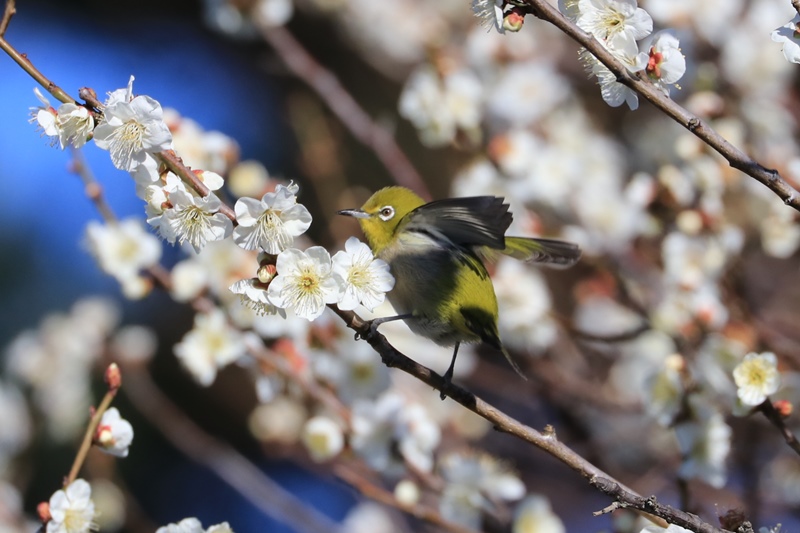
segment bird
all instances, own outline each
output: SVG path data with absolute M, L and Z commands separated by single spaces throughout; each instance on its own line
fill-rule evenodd
M 572 243 L 551 239 L 504 236 L 513 218 L 504 197 L 480 196 L 443 199 L 427 203 L 410 189 L 399 186 L 388 186 L 377 191 L 359 208 L 340 210 L 337 214 L 356 218 L 374 255 L 388 263 L 396 284 L 387 296 L 398 315 L 373 319 L 371 327 L 393 320 L 403 320 L 413 332 L 446 347 L 454 346 L 451 362 L 443 377 L 447 385 L 451 381 L 459 348 L 462 343 L 484 343 L 502 352 L 510 365 L 523 379 L 527 379 L 501 342 L 498 329 L 498 303 L 486 264 L 505 254 L 520 260 L 567 268 L 576 263 L 581 255 L 580 247 Z M 442 389 L 441 398 L 446 398 Z

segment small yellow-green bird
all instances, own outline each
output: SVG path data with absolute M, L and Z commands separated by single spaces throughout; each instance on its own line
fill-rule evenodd
M 501 351 L 517 373 L 525 377 L 502 345 L 498 331 L 498 305 L 492 282 L 483 261 L 505 254 L 518 259 L 564 267 L 572 265 L 581 257 L 578 245 L 555 240 L 504 236 L 513 219 L 508 206 L 501 197 L 483 196 L 448 199 L 426 203 L 408 188 L 393 186 L 376 191 L 360 209 L 341 210 L 338 214 L 357 218 L 374 254 L 388 263 L 397 283 L 387 297 L 399 316 L 375 319 L 373 326 L 391 320 L 403 319 L 411 330 L 443 346 L 455 346 L 450 366 L 443 377 L 447 383 L 451 380 L 460 343 L 483 342 Z

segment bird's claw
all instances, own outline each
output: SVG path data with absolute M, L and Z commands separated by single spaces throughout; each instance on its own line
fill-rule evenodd
M 361 340 L 366 340 L 373 336 L 377 333 L 377 329 L 380 323 L 373 319 L 367 322 L 367 330 L 366 334 L 361 331 L 357 331 L 354 336 L 356 341 Z

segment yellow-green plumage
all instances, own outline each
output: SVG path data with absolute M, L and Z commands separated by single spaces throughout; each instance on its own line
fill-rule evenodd
M 397 313 L 412 316 L 405 320 L 411 330 L 446 347 L 463 343 L 484 342 L 502 351 L 516 371 L 520 371 L 502 347 L 497 329 L 498 307 L 491 279 L 483 262 L 503 253 L 519 259 L 546 262 L 565 265 L 574 263 L 580 254 L 576 246 L 558 241 L 503 236 L 512 218 L 503 199 L 489 196 L 444 200 L 426 204 L 420 197 L 404 187 L 388 187 L 378 191 L 358 210 L 346 210 L 339 213 L 357 217 L 374 254 L 388 263 L 397 282 L 388 296 Z

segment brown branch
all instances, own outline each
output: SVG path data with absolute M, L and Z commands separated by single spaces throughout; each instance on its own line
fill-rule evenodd
M 16 12 L 15 4 L 15 0 L 7 0 L 2 18 L 0 21 L 0 38 L 4 37 L 5 34 L 11 19 Z
M 20 53 L 2 36 L 0 36 L 0 49 L 7 53 L 16 63 L 47 91 L 53 96 L 63 103 L 67 103 L 76 102 L 73 98 L 43 75 L 39 70 L 34 67 L 25 54 Z
M 109 388 L 102 400 L 101 403 L 93 413 L 88 425 L 78 452 L 74 460 L 68 476 L 63 483 L 65 487 L 75 481 L 92 445 L 94 437 L 103 415 L 110 405 L 120 388 Z
M 756 410 L 761 412 L 781 433 L 784 439 L 791 449 L 800 455 L 800 442 L 792 432 L 786 425 L 784 419 L 768 397 L 763 403 L 756 407 Z
M 335 75 L 316 61 L 288 29 L 281 27 L 270 27 L 262 26 L 260 30 L 263 37 L 275 50 L 289 69 L 299 78 L 312 88 L 357 140 L 372 150 L 393 178 L 396 183 L 414 190 L 424 198 L 431 199 L 430 193 L 426 185 L 390 132 L 375 122 L 341 84 Z
M 792 0 L 791 3 L 791 4 L 798 14 L 799 16 L 800 14 L 800 0 Z
M 275 519 L 300 531 L 311 533 L 337 530 L 336 524 L 327 517 L 298 499 L 275 482 L 230 445 L 211 436 L 186 417 L 163 393 L 140 367 L 131 365 L 125 368 L 126 384 L 125 389 L 126 395 L 131 402 L 164 436 L 174 447 L 190 458 L 208 468 L 237 491 L 254 506 Z
M 590 478 L 590 484 L 605 494 L 613 498 L 615 502 L 600 511 L 592 513 L 596 516 L 622 508 L 629 508 L 662 518 L 668 522 L 698 533 L 725 533 L 726 530 L 718 528 L 703 521 L 697 516 L 658 502 L 654 496 L 645 498 L 627 490 L 615 481 L 602 477 Z
M 545 0 L 525 0 L 530 13 L 554 25 L 590 52 L 617 76 L 617 81 L 630 88 L 703 141 L 726 159 L 730 165 L 755 179 L 770 189 L 788 205 L 800 212 L 800 193 L 781 177 L 777 170 L 766 168 L 733 145 L 698 117 L 676 103 L 646 79 L 633 74 L 598 41 L 590 34 L 581 29 Z
M 664 527 L 671 518 L 675 517 L 678 524 L 685 522 L 683 518 L 686 513 L 664 511 L 659 507 L 656 512 L 634 505 L 638 500 L 646 500 L 634 491 L 617 481 L 558 440 L 554 431 L 549 427 L 542 433 L 514 419 L 470 392 L 451 382 L 447 383 L 442 377 L 426 367 L 414 361 L 394 348 L 383 335 L 370 327 L 370 323 L 363 320 L 351 311 L 342 311 L 334 306 L 330 306 L 359 337 L 367 341 L 380 356 L 384 364 L 391 368 L 398 368 L 425 383 L 493 424 L 496 430 L 516 437 L 548 453 L 582 476 L 595 486 L 598 479 L 606 480 L 617 487 L 617 494 L 634 509 L 644 512 L 647 518 Z M 704 529 L 693 529 L 699 532 L 716 532 L 720 531 L 707 524 L 703 524 Z

